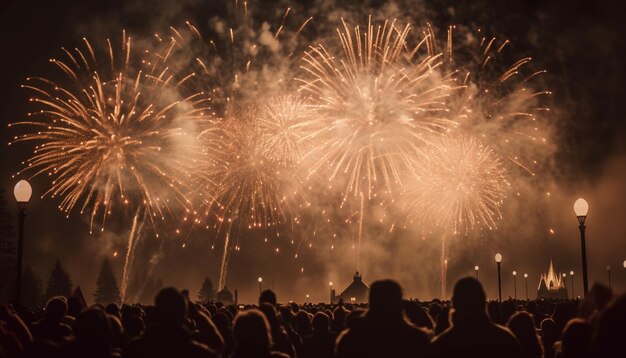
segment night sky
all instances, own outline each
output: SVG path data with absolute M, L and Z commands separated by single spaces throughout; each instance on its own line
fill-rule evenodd
M 277 19 L 289 5 L 293 8 L 294 23 L 310 16 L 316 17 L 304 37 L 324 37 L 337 25 L 338 16 L 352 14 L 353 23 L 367 21 L 367 13 L 384 13 L 419 26 L 429 23 L 436 29 L 445 29 L 449 25 L 480 28 L 485 32 L 509 39 L 519 57 L 532 56 L 534 65 L 547 70 L 546 85 L 553 93 L 550 114 L 556 151 L 543 172 L 535 195 L 515 198 L 503 208 L 504 218 L 498 230 L 475 238 L 454 239 L 447 281 L 473 273 L 474 264 L 481 266 L 481 278 L 491 298 L 497 294 L 494 254 L 500 251 L 504 257 L 504 296 L 512 295 L 511 270 L 530 274 L 529 289 L 533 291 L 552 257 L 558 271 L 576 271 L 575 291 L 582 292 L 579 232 L 572 207 L 575 199 L 582 196 L 590 203 L 587 244 L 590 281 L 607 282 L 606 266 L 613 266 L 613 286 L 623 292 L 626 288 L 626 270 L 622 266 L 626 253 L 626 123 L 624 116 L 625 23 L 617 1 L 448 1 L 367 1 L 367 7 L 360 1 L 265 1 L 249 1 L 258 18 Z M 180 26 L 186 20 L 205 25 L 211 18 L 228 18 L 230 6 L 214 0 L 157 1 L 68 1 L 4 0 L 0 6 L 1 67 L 0 102 L 1 143 L 0 184 L 8 203 L 13 204 L 12 187 L 19 178 L 11 178 L 31 150 L 28 143 L 9 148 L 6 144 L 16 134 L 6 124 L 21 120 L 29 110 L 28 94 L 19 87 L 29 75 L 46 75 L 52 68 L 47 59 L 60 55 L 60 46 L 77 46 L 83 37 L 99 40 L 118 35 L 123 28 L 136 38 L 166 31 L 170 25 Z M 88 219 L 75 212 L 68 220 L 56 209 L 57 199 L 39 197 L 49 184 L 44 176 L 31 180 L 35 192 L 28 209 L 24 262 L 46 281 L 55 259 L 60 258 L 74 283 L 80 285 L 90 300 L 103 256 L 111 258 L 120 281 L 128 226 L 131 219 L 121 214 L 104 233 L 89 235 Z M 287 242 L 278 254 L 260 240 L 243 240 L 242 250 L 232 255 L 226 286 L 238 289 L 242 301 L 252 302 L 258 289 L 256 278 L 261 275 L 269 286 L 273 280 L 281 301 L 302 300 L 308 292 L 313 301 L 327 300 L 329 280 L 339 289 L 350 283 L 355 264 L 347 244 L 332 251 L 318 249 L 295 260 Z M 395 278 L 404 286 L 406 296 L 428 299 L 438 294 L 437 246 L 413 232 L 389 238 L 378 232 L 370 232 L 361 271 L 366 282 L 385 277 Z M 212 239 L 196 232 L 185 249 L 165 239 L 163 243 L 147 245 L 151 251 L 139 256 L 137 263 L 153 261 L 152 279 L 160 278 L 167 285 L 190 289 L 194 295 L 208 276 L 216 283 L 220 252 L 210 250 Z

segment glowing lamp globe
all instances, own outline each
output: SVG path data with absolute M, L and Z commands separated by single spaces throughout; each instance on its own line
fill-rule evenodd
M 479 266 L 475 266 L 474 268 L 476 272 L 477 271 L 479 270 Z
M 32 195 L 32 188 L 30 184 L 25 180 L 21 180 L 15 185 L 14 190 L 14 194 L 15 198 L 18 203 L 28 203 Z
M 586 200 L 582 198 L 578 198 L 574 204 L 574 210 L 576 214 L 577 217 L 586 217 L 588 213 L 589 207 L 589 206 Z
M 513 271 L 513 276 L 516 276 L 517 274 L 517 272 L 515 271 Z
M 499 263 L 502 261 L 502 255 L 499 253 L 498 252 L 495 256 L 495 260 L 498 264 Z
M 529 275 L 525 273 L 524 276 L 524 278 L 527 278 L 528 276 Z
M 332 286 L 333 284 L 333 283 L 331 280 L 329 283 L 329 286 Z
M 263 277 L 258 277 L 258 282 L 261 283 L 263 279 L 261 278 Z
M 572 271 L 574 270 L 570 271 L 570 275 L 573 276 L 574 275 L 574 271 Z M 625 262 L 626 264 L 626 261 Z
M 623 266 L 626 270 L 626 260 L 625 261 L 624 259 Z
M 566 273 L 563 273 L 562 276 L 563 277 L 565 278 L 566 277 Z

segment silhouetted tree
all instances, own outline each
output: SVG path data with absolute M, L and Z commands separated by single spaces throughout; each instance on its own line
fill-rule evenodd
M 60 262 L 57 258 L 57 260 L 49 278 L 46 291 L 46 300 L 54 296 L 61 296 L 68 297 L 71 295 L 72 283 L 69 276 L 66 271 L 62 267 Z
M 8 209 L 4 190 L 0 190 L 0 302 L 5 302 L 13 298 L 14 292 L 16 272 L 16 252 L 14 243 L 15 237 L 15 233 L 13 229 L 13 224 L 14 216 L 11 215 Z
M 41 307 L 43 303 L 42 283 L 41 279 L 37 277 L 35 273 L 30 266 L 26 266 L 24 270 L 22 278 L 22 304 L 26 307 Z
M 102 264 L 97 282 L 97 287 L 94 294 L 95 302 L 103 304 L 114 303 L 120 304 L 120 291 L 113 271 L 107 258 L 105 257 Z
M 212 301 L 215 299 L 215 290 L 212 281 L 208 278 L 207 277 L 204 281 L 200 290 L 197 297 L 199 301 L 203 302 L 207 302 Z

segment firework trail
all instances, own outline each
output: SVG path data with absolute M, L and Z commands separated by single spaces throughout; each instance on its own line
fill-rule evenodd
M 414 158 L 428 142 L 428 137 L 433 133 L 444 132 L 457 124 L 447 117 L 446 99 L 455 89 L 454 81 L 440 72 L 441 56 L 430 52 L 426 47 L 425 39 L 415 45 L 409 44 L 407 40 L 411 26 L 397 27 L 396 21 L 385 21 L 383 25 L 374 26 L 370 21 L 364 32 L 357 26 L 352 31 L 344 21 L 342 30 L 336 30 L 342 51 L 338 54 L 322 45 L 310 48 L 303 58 L 301 91 L 312 96 L 315 118 L 309 129 L 310 137 L 317 145 L 305 156 L 314 163 L 309 168 L 310 173 L 324 172 L 323 176 L 330 182 L 340 181 L 344 187 L 343 191 L 344 201 L 351 197 L 358 198 L 362 192 L 369 200 L 381 192 L 392 192 L 397 185 L 402 185 L 406 172 L 410 172 Z
M 139 209 L 134 216 L 133 222 L 129 236 L 127 246 L 127 251 L 125 256 L 125 260 L 123 270 L 122 280 L 120 294 L 121 292 L 121 301 L 126 303 L 126 296 L 128 284 L 129 277 L 134 260 L 134 254 L 143 226 L 145 222 L 145 211 L 144 214 L 144 218 L 138 222 L 139 214 Z

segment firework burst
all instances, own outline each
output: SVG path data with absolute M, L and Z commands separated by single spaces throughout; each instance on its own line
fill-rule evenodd
M 453 233 L 466 233 L 475 226 L 483 226 L 494 229 L 501 216 L 500 208 L 506 198 L 509 188 L 506 170 L 502 160 L 488 147 L 473 138 L 465 136 L 444 136 L 435 140 L 420 163 L 415 185 L 407 190 L 405 197 L 405 207 L 410 217 L 418 219 L 420 223 L 428 225 L 432 228 L 454 229 Z
M 410 45 L 407 40 L 411 26 L 397 27 L 396 21 L 386 21 L 382 26 L 373 26 L 371 19 L 363 33 L 358 25 L 352 31 L 344 21 L 342 30 L 337 31 L 342 50 L 339 55 L 322 45 L 312 48 L 305 55 L 301 91 L 312 96 L 315 121 L 309 130 L 309 135 L 318 145 L 306 156 L 314 162 L 309 169 L 310 174 L 328 170 L 324 176 L 331 182 L 341 180 L 345 185 L 343 192 L 345 200 L 350 196 L 358 199 L 362 192 L 369 200 L 381 191 L 392 192 L 397 185 L 401 185 L 406 172 L 410 171 L 413 158 L 420 152 L 431 134 L 445 131 L 455 126 L 455 122 L 447 118 L 446 98 L 456 88 L 451 77 L 443 75 L 438 69 L 441 64 L 440 55 L 428 52 L 425 39 L 416 45 Z
M 187 136 L 184 123 L 201 117 L 198 110 L 194 107 L 194 97 L 178 98 L 175 85 L 170 84 L 170 77 L 166 69 L 161 72 L 134 70 L 132 60 L 137 60 L 131 50 L 131 39 L 123 33 L 120 50 L 108 40 L 104 56 L 85 39 L 83 48 L 72 51 L 63 49 L 66 60 L 50 60 L 62 71 L 63 79 L 58 82 L 40 77 L 30 78 L 24 87 L 35 93 L 30 101 L 37 105 L 39 110 L 30 114 L 31 120 L 13 124 L 29 128 L 29 132 L 15 137 L 13 142 L 31 142 L 36 144 L 33 156 L 25 162 L 26 168 L 16 175 L 30 171 L 31 177 L 44 174 L 51 177 L 51 187 L 43 194 L 61 198 L 59 209 L 68 214 L 77 205 L 81 212 L 91 209 L 91 227 L 96 216 L 101 212 L 103 228 L 107 216 L 111 214 L 115 205 L 145 210 L 153 224 L 171 214 L 170 206 L 177 202 L 186 208 L 189 204 L 183 193 L 191 160 L 194 156 L 193 135 Z

